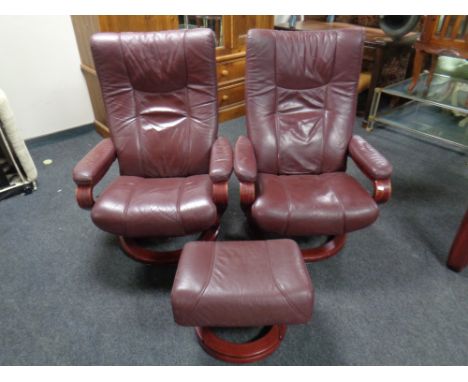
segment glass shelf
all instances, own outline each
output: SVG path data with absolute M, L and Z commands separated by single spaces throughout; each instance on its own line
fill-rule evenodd
M 468 80 L 454 78 L 444 75 L 438 74 L 434 74 L 430 87 L 427 90 L 426 83 L 428 73 L 423 73 L 420 78 L 414 90 L 411 94 L 407 90 L 411 82 L 411 78 L 386 87 L 381 90 L 383 94 L 388 94 L 434 105 L 440 107 L 457 111 L 461 113 L 468 113 L 467 107 L 468 97 Z
M 454 145 L 463 149 L 468 149 L 468 119 L 465 125 L 460 126 L 459 124 L 463 118 L 455 116 L 451 110 L 445 110 L 439 107 L 414 101 L 409 102 L 380 114 L 375 119 L 375 121 L 387 125 L 394 127 L 401 128 L 410 132 L 424 135 L 429 138 L 434 138 L 447 144 Z
M 434 74 L 430 87 L 426 87 L 427 73 L 423 73 L 412 93 L 407 92 L 412 78 L 376 90 L 371 109 L 369 128 L 370 131 L 377 122 L 386 125 L 403 129 L 409 132 L 430 138 L 461 149 L 468 153 L 468 81 L 440 74 Z M 410 101 L 396 107 L 378 112 L 381 94 L 387 94 L 405 99 Z

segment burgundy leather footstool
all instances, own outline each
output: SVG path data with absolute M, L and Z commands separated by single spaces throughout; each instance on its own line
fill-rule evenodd
M 281 240 L 257 241 L 195 242 L 186 243 L 181 255 L 171 295 L 172 307 L 175 321 L 182 326 L 194 326 L 201 345 L 210 355 L 228 362 L 245 363 L 260 360 L 272 354 L 278 347 L 286 332 L 286 324 L 300 324 L 309 321 L 313 312 L 314 289 L 299 248 L 293 240 Z M 261 327 L 269 327 L 265 335 L 259 339 L 244 343 L 233 343 L 220 338 L 210 328 L 215 327 Z

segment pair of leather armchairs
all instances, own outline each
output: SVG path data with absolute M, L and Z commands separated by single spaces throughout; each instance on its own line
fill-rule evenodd
M 385 202 L 390 196 L 391 164 L 359 136 L 352 136 L 356 106 L 357 86 L 361 64 L 363 36 L 361 30 L 342 30 L 311 32 L 294 32 L 251 29 L 248 33 L 246 75 L 246 117 L 248 137 L 241 136 L 236 144 L 234 158 L 229 142 L 218 134 L 218 119 L 215 41 L 212 31 L 206 29 L 147 33 L 102 33 L 93 36 L 91 46 L 107 114 L 111 137 L 103 140 L 78 163 L 73 172 L 78 203 L 82 208 L 91 208 L 92 221 L 100 228 L 118 236 L 125 252 L 135 259 L 149 263 L 177 262 L 180 251 L 158 253 L 139 246 L 136 238 L 181 236 L 202 232 L 201 240 L 216 240 L 220 218 L 228 202 L 228 181 L 233 168 L 240 182 L 241 203 L 250 219 L 262 230 L 285 236 L 326 235 L 332 238 L 322 247 L 303 250 L 304 259 L 314 261 L 333 255 L 344 245 L 345 233 L 363 228 L 374 222 L 379 214 L 376 202 Z M 375 185 L 373 198 L 353 177 L 345 173 L 348 154 Z M 102 178 L 117 157 L 120 174 L 102 193 L 95 203 L 92 189 Z

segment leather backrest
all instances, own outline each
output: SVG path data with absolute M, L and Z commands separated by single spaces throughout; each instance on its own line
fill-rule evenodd
M 217 101 L 217 86 L 215 56 L 215 41 L 213 33 L 208 29 L 170 31 L 142 33 L 101 33 L 93 35 L 91 45 L 96 70 L 100 83 L 107 114 L 107 121 L 116 150 L 121 174 L 145 177 L 174 177 L 208 173 L 210 149 L 217 135 L 218 114 Z
M 345 169 L 348 143 L 351 137 L 355 118 L 358 79 L 361 67 L 363 32 L 360 28 L 343 30 L 304 32 L 296 31 L 249 30 L 247 45 L 246 82 L 247 133 L 254 146 L 259 172 L 278 174 L 318 174 L 326 172 L 341 171 Z

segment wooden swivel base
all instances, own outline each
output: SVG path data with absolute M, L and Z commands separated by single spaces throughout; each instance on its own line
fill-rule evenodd
M 302 254 L 305 262 L 313 262 L 322 260 L 335 255 L 342 249 L 345 243 L 346 239 L 346 234 L 339 235 L 330 237 L 324 245 L 315 248 L 301 249 Z
M 286 333 L 286 324 L 278 324 L 270 327 L 267 333 L 260 338 L 251 342 L 243 343 L 235 343 L 224 340 L 215 335 L 213 331 L 209 328 L 203 327 L 196 327 L 195 330 L 199 341 L 203 349 L 212 356 L 223 361 L 235 363 L 248 363 L 258 361 L 264 359 L 273 353 L 279 346 Z
M 182 249 L 180 249 L 169 251 L 155 251 L 144 248 L 138 245 L 134 239 L 121 236 L 118 236 L 121 247 L 126 254 L 131 258 L 137 261 L 147 264 L 161 265 L 164 264 L 174 264 L 178 263 Z M 196 240 L 203 241 L 215 241 L 219 233 L 220 226 L 217 224 L 209 229 L 201 233 L 200 237 Z

